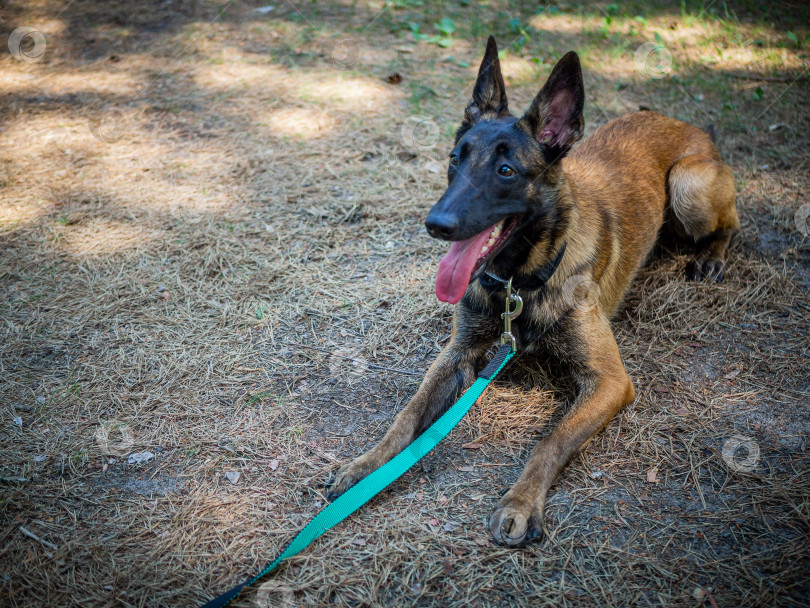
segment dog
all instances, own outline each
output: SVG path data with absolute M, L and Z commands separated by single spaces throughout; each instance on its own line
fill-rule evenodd
M 430 368 L 416 394 L 398 415 L 380 443 L 339 470 L 328 488 L 328 498 L 336 497 L 403 450 L 468 388 L 485 362 L 485 355 L 503 331 L 504 285 L 509 278 L 523 301 L 523 312 L 512 328 L 518 355 L 556 361 L 570 372 L 577 393 L 573 403 L 556 428 L 536 444 L 518 481 L 503 495 L 488 523 L 496 543 L 517 547 L 542 532 L 544 508 L 549 487 L 571 457 L 636 396 L 609 323 L 639 269 L 647 259 L 665 223 L 678 235 L 694 242 L 697 253 L 686 269 L 688 278 L 723 280 L 726 249 L 739 224 L 732 171 L 721 159 L 710 135 L 694 126 L 651 111 L 632 112 L 612 120 L 571 151 L 583 134 L 584 89 L 579 58 L 572 50 L 559 61 L 526 112 L 519 119 L 509 111 L 496 43 L 490 36 L 473 91 L 448 160 L 448 187 L 425 221 L 429 235 L 453 243 L 437 269 L 436 293 L 439 299 L 456 305 L 451 339 Z M 587 297 L 577 300 L 576 291 L 584 286 Z

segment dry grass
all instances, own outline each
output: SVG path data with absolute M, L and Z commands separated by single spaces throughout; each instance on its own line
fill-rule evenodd
M 588 131 L 639 103 L 700 124 L 714 122 L 736 176 L 743 227 L 733 246 L 725 284 L 692 284 L 681 279 L 689 252 L 665 242 L 641 274 L 615 324 L 620 347 L 639 395 L 568 467 L 550 495 L 545 539 L 515 552 L 491 545 L 485 523 L 501 492 L 516 479 L 530 447 L 564 412 L 571 393 L 554 372 L 519 360 L 450 437 L 410 474 L 234 605 L 303 606 L 803 606 L 808 604 L 810 485 L 807 473 L 810 241 L 794 224 L 809 187 L 806 30 L 797 5 L 757 18 L 743 2 L 729 14 L 640 6 L 606 19 L 603 9 L 570 4 L 538 17 L 519 3 L 405 6 L 345 2 L 280 4 L 267 16 L 240 2 L 221 7 L 206 2 L 64 3 L 41 0 L 5 6 L 3 32 L 31 23 L 47 35 L 47 55 L 35 64 L 0 56 L 0 456 L 0 602 L 5 606 L 170 606 L 199 604 L 264 565 L 324 501 L 321 486 L 340 461 L 359 453 L 380 437 L 449 335 L 452 310 L 433 296 L 434 269 L 445 248 L 425 235 L 421 220 L 442 191 L 445 152 L 470 90 L 485 33 L 515 42 L 505 60 L 513 108 L 525 107 L 559 55 L 571 47 L 581 51 L 586 72 Z M 671 76 L 653 80 L 635 68 L 633 51 L 657 32 L 673 56 Z M 412 41 L 407 19 L 426 32 L 445 14 L 461 26 L 451 50 Z M 734 435 L 750 438 L 760 455 L 749 472 L 725 461 L 720 450 Z M 415 114 L 435 123 L 436 145 L 414 146 Z M 127 465 L 128 453 L 149 450 L 157 456 L 147 465 Z M 508 19 L 535 27 L 523 44 Z M 385 82 L 394 71 L 404 76 L 400 85 Z M 802 49 L 784 35 L 794 31 Z

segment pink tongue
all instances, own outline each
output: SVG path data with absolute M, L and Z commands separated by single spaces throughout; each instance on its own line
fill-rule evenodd
M 481 250 L 488 240 L 492 231 L 491 227 L 469 239 L 462 241 L 453 242 L 451 248 L 440 263 L 436 283 L 436 293 L 439 300 L 453 304 L 457 303 L 463 296 L 468 286 L 473 269 L 481 254 Z

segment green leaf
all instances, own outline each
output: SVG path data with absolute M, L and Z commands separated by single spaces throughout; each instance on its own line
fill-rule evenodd
M 443 48 L 448 48 L 453 44 L 453 40 L 451 38 L 447 37 L 446 38 L 442 38 L 438 41 L 438 45 Z
M 447 36 L 451 35 L 452 33 L 456 31 L 456 27 L 453 21 L 448 17 L 444 17 L 438 24 L 434 24 L 435 28 Z
M 665 43 L 664 42 L 661 36 L 658 32 L 654 32 L 654 37 L 657 43 L 662 45 Z
M 787 31 L 786 35 L 797 47 L 799 44 L 798 36 L 795 33 L 791 31 Z
M 754 92 L 754 99 L 759 100 L 760 100 L 764 97 L 764 93 L 763 89 L 759 86 L 757 86 Z

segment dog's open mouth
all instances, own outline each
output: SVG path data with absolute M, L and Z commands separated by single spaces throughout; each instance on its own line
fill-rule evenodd
M 454 304 L 461 300 L 469 284 L 471 277 L 491 258 L 501 249 L 517 225 L 517 216 L 512 216 L 503 219 L 493 226 L 466 240 L 453 242 L 449 252 L 445 255 L 440 264 L 436 284 L 436 293 L 439 300 Z

